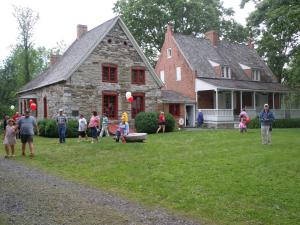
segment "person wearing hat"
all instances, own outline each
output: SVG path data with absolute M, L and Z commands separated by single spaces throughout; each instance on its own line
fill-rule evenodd
M 161 112 L 159 116 L 159 126 L 156 132 L 157 134 L 162 128 L 163 134 L 165 131 L 165 124 L 166 122 L 164 112 Z
M 58 128 L 59 140 L 60 143 L 65 143 L 65 139 L 67 124 L 67 118 L 63 113 L 63 109 L 59 109 L 59 115 L 57 115 L 56 120 Z
M 34 129 L 36 129 L 38 136 L 39 134 L 39 132 L 36 120 L 33 116 L 30 116 L 30 109 L 26 109 L 25 114 L 25 116 L 20 118 L 18 121 L 18 127 L 20 131 L 20 134 L 22 146 L 22 155 L 25 156 L 26 144 L 27 143 L 28 143 L 30 151 L 30 157 L 32 158 L 34 155 L 34 148 L 33 143 Z
M 14 121 L 13 119 L 10 119 L 6 122 L 8 123 L 4 132 L 4 139 L 3 143 L 5 146 L 6 155 L 5 158 L 14 157 L 15 157 L 15 153 L 16 135 L 16 128 L 14 125 Z M 11 154 L 9 153 L 10 151 L 11 153 Z
M 261 134 L 262 144 L 271 144 L 271 139 L 272 123 L 274 120 L 275 119 L 273 113 L 269 110 L 269 106 L 268 104 L 264 104 L 264 108 L 262 112 L 260 113 L 259 117 L 261 124 Z

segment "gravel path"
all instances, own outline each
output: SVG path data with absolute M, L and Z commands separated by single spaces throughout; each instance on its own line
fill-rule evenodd
M 179 225 L 193 225 L 197 223 L 172 215 L 161 209 L 147 209 L 139 205 L 101 191 L 73 183 L 47 174 L 36 169 L 29 168 L 14 160 L 7 160 L 0 158 L 0 225 L 20 224 L 25 225 L 66 225 L 70 224 L 74 225 L 105 224 L 115 224 L 119 225 L 126 224 L 153 224 L 158 225 L 162 224 Z

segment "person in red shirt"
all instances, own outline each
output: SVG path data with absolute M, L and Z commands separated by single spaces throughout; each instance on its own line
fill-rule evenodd
M 16 112 L 12 118 L 15 122 L 16 124 L 17 122 L 20 118 L 21 116 L 19 112 Z
M 162 128 L 164 134 L 165 130 L 165 124 L 166 122 L 164 112 L 161 112 L 159 118 L 159 126 L 156 132 L 157 134 Z

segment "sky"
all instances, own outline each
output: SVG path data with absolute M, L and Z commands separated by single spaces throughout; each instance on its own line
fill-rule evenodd
M 82 1 L 60 0 L 42 1 L 44 0 L 1 0 L 0 5 L 0 62 L 4 60 L 8 56 L 13 45 L 17 43 L 18 31 L 16 19 L 13 16 L 13 5 L 32 8 L 31 9 L 39 13 L 39 19 L 34 29 L 34 34 L 33 41 L 36 46 L 43 46 L 48 49 L 56 47 L 58 43 L 63 41 L 68 47 L 76 38 L 76 30 L 77 24 L 82 24 L 87 25 L 89 30 L 110 19 L 115 16 L 112 9 L 116 0 L 86 0 Z M 223 0 L 224 6 L 227 8 L 232 7 L 236 13 L 234 17 L 236 21 L 244 25 L 246 24 L 245 19 L 254 8 L 253 4 L 247 4 L 245 9 L 240 9 L 239 6 L 241 0 Z

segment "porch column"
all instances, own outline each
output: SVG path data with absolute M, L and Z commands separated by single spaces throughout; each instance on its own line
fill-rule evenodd
M 254 90 L 253 95 L 253 99 L 254 109 L 256 113 L 256 93 Z
M 218 89 L 214 90 L 216 91 L 216 108 L 218 111 L 219 106 L 218 108 Z
M 273 111 L 275 108 L 275 102 L 274 101 L 275 99 L 274 95 L 274 91 L 272 94 L 272 105 L 273 109 L 272 107 Z
M 231 109 L 234 110 L 234 92 L 232 89 L 231 94 Z
M 241 108 L 239 109 L 240 111 L 243 107 L 242 95 L 242 91 L 240 91 L 240 106 Z

